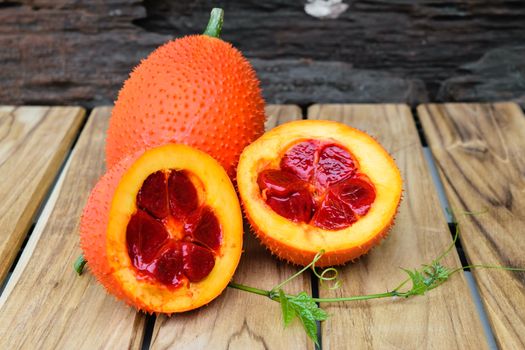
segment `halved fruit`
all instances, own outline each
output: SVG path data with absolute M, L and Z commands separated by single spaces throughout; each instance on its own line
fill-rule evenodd
M 101 178 L 92 192 L 84 211 L 80 226 L 82 248 L 89 267 L 100 282 L 113 294 L 136 308 L 150 312 L 174 313 L 193 309 L 208 303 L 220 294 L 232 277 L 239 261 L 242 249 L 242 216 L 238 199 L 227 174 L 217 161 L 203 152 L 184 145 L 168 144 L 123 159 Z
M 378 142 L 365 133 L 337 122 L 304 120 L 284 124 L 266 133 L 243 151 L 237 171 L 238 188 L 246 215 L 260 240 L 275 254 L 281 258 L 300 265 L 307 265 L 320 250 L 326 251 L 316 266 L 327 266 L 341 264 L 358 257 L 365 253 L 385 236 L 395 217 L 402 193 L 402 179 L 394 161 Z

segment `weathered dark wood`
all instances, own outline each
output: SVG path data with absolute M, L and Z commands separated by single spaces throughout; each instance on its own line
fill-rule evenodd
M 437 100 L 444 101 L 476 101 L 495 100 L 493 101 L 513 100 L 521 105 L 525 107 L 525 46 L 513 48 L 500 48 L 488 51 L 481 59 L 475 62 L 469 63 L 461 67 L 463 73 L 457 76 L 449 78 L 442 83 L 437 96 Z M 520 42 L 525 43 L 523 37 Z
M 157 46 L 171 37 L 147 32 L 132 24 L 133 19 L 147 16 L 140 2 L 129 0 L 104 1 L 100 0 L 79 3 L 73 0 L 66 0 L 58 2 L 38 1 L 9 2 L 11 6 L 0 8 L 0 101 L 15 104 L 80 104 L 88 106 L 112 103 L 120 86 L 132 67 Z
M 329 61 L 318 61 L 307 59 L 278 59 L 274 60 L 250 59 L 256 69 L 262 85 L 265 98 L 276 103 L 286 103 L 290 100 L 302 105 L 310 105 L 318 101 L 341 102 L 400 102 L 411 104 L 428 99 L 424 83 L 416 79 L 406 79 L 386 71 L 376 71 L 353 68 L 352 64 L 343 62 Z
M 227 10 L 223 38 L 237 46 L 251 59 L 262 81 L 266 99 L 270 102 L 308 104 L 314 102 L 406 102 L 412 104 L 428 100 L 515 100 L 522 103 L 525 99 L 525 64 L 523 58 L 525 30 L 525 4 L 518 0 L 439 1 L 385 0 L 345 1 L 351 6 L 336 20 L 320 20 L 307 15 L 303 9 L 304 1 L 266 0 L 214 1 Z M 15 0 L 0 2 L 0 103 L 20 104 L 24 103 L 69 104 L 76 103 L 88 106 L 112 102 L 131 68 L 156 47 L 173 36 L 202 32 L 212 4 L 203 0 L 189 2 L 164 0 L 104 0 L 86 1 Z

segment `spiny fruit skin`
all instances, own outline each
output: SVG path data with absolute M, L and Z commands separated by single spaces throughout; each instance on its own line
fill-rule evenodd
M 269 251 L 273 254 L 289 263 L 301 266 L 305 266 L 311 263 L 317 253 L 306 250 L 302 250 L 289 246 L 285 242 L 277 240 L 265 234 L 265 232 L 257 226 L 256 221 L 251 217 L 249 213 L 245 212 L 246 216 L 252 227 L 254 233 L 264 246 L 268 247 Z M 368 253 L 372 248 L 380 243 L 388 234 L 395 221 L 393 221 L 372 239 L 361 246 L 334 251 L 329 251 L 324 253 L 321 258 L 316 264 L 317 267 L 326 267 L 338 265 L 343 265 L 360 257 Z
M 125 172 L 133 163 L 134 158 L 138 157 L 138 153 L 136 156 L 129 156 L 124 158 L 101 177 L 93 189 L 82 214 L 80 225 L 80 242 L 88 267 L 96 278 L 107 290 L 111 294 L 127 303 L 129 305 L 135 305 L 134 300 L 124 293 L 121 287 L 112 274 L 113 270 L 109 267 L 106 249 L 106 233 L 108 225 L 111 202 L 114 193 L 122 176 Z
M 153 52 L 135 68 L 121 90 L 113 110 L 107 135 L 106 150 L 106 159 L 109 169 L 122 158 L 137 151 L 170 142 L 182 143 L 199 149 L 211 155 L 224 167 L 231 178 L 235 177 L 235 169 L 242 150 L 264 132 L 265 112 L 259 82 L 252 67 L 239 51 L 220 39 L 202 35 L 193 35 L 170 41 Z
M 159 312 L 168 314 L 195 309 L 210 302 L 222 292 L 233 275 L 240 259 L 243 233 L 241 209 L 235 190 L 225 171 L 216 160 L 201 151 L 179 144 L 168 144 L 131 155 L 122 159 L 102 176 L 92 191 L 82 214 L 80 226 L 80 243 L 88 266 L 93 274 L 109 293 L 133 307 L 148 312 Z M 216 264 L 208 277 L 187 287 L 172 290 L 159 283 L 145 281 L 135 274 L 126 247 L 126 227 L 131 217 L 136 210 L 136 193 L 148 175 L 162 169 L 186 169 L 202 181 L 203 190 L 206 194 L 206 203 L 214 210 L 222 229 L 223 240 L 220 256 L 216 257 Z
M 344 264 L 365 254 L 385 237 L 393 224 L 402 196 L 402 181 L 400 173 L 394 161 L 382 146 L 369 135 L 340 123 L 323 120 L 302 120 L 284 124 L 273 129 L 247 147 L 241 155 L 237 172 L 237 184 L 245 215 L 250 223 L 256 235 L 269 250 L 280 258 L 292 263 L 305 266 L 310 263 L 320 250 L 325 252 L 315 265 L 321 267 Z M 265 200 L 258 181 L 259 175 L 268 169 L 279 169 L 283 155 L 292 147 L 307 140 L 314 140 L 324 143 L 341 145 L 350 151 L 358 166 L 358 171 L 366 176 L 375 189 L 376 197 L 369 210 L 349 227 L 338 229 L 325 229 L 317 227 L 310 222 L 295 222 L 276 213 Z

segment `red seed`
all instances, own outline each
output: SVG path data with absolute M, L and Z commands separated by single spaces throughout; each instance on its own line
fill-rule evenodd
M 172 171 L 169 177 L 168 184 L 169 207 L 172 215 L 176 218 L 181 218 L 188 215 L 198 207 L 198 195 L 195 187 L 187 175 L 182 171 Z
M 191 243 L 182 243 L 183 263 L 183 270 L 190 282 L 198 282 L 207 277 L 212 270 L 215 264 L 214 255 L 209 250 Z
M 309 181 L 312 177 L 314 168 L 315 156 L 318 146 L 316 142 L 312 141 L 305 141 L 294 146 L 286 152 L 281 160 L 280 165 L 281 169 L 290 172 L 299 178 L 305 181 Z
M 319 154 L 319 160 L 315 169 L 315 181 L 318 187 L 327 187 L 351 176 L 355 173 L 356 169 L 354 161 L 348 151 L 337 145 L 328 145 L 323 148 Z
M 350 206 L 341 200 L 331 191 L 329 191 L 316 212 L 311 222 L 316 226 L 328 230 L 336 230 L 345 228 L 357 221 L 356 217 Z
M 363 178 L 352 178 L 344 181 L 335 186 L 334 191 L 342 201 L 348 204 L 357 215 L 362 216 L 366 214 L 370 208 L 376 197 L 376 193 L 374 188 L 370 182 Z
M 144 211 L 138 210 L 131 218 L 127 226 L 126 235 L 126 242 L 129 256 L 134 266 L 140 270 L 146 270 L 150 262 L 152 262 L 160 248 L 168 238 L 168 233 L 163 225 Z
M 188 220 L 184 225 L 185 234 L 190 236 L 194 240 L 204 245 L 213 250 L 217 250 L 220 246 L 222 237 L 221 228 L 218 220 L 210 207 L 204 207 L 202 210 Z
M 182 245 L 180 244 L 173 244 L 172 246 L 162 252 L 160 256 L 156 261 L 152 270 L 152 273 L 158 281 L 166 285 L 176 287 L 180 285 L 183 279 L 183 273 L 184 267 Z
M 165 174 L 161 171 L 157 171 L 147 177 L 137 195 L 137 203 L 138 207 L 146 211 L 158 219 L 163 219 L 169 214 L 168 207 L 168 200 Z
M 276 213 L 294 222 L 309 222 L 312 216 L 313 205 L 313 200 L 309 192 L 306 189 L 295 192 L 293 192 L 287 195 L 281 196 L 268 194 L 266 202 Z
M 305 188 L 307 185 L 307 183 L 301 180 L 296 176 L 289 172 L 276 169 L 268 169 L 260 173 L 258 177 L 258 184 L 261 191 L 266 190 L 270 194 L 282 196 L 301 189 Z

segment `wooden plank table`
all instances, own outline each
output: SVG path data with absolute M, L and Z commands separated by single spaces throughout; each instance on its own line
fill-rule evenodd
M 451 236 L 444 217 L 435 213 L 439 205 L 410 110 L 407 105 L 314 105 L 309 108 L 308 117 L 312 119 L 332 119 L 354 126 L 367 132 L 379 141 L 395 159 L 404 179 L 404 196 L 395 225 L 387 239 L 378 247 L 354 264 L 350 264 L 341 270 L 343 287 L 334 291 L 320 289 L 320 297 L 336 297 L 379 293 L 396 287 L 407 276 L 398 267 L 411 268 L 430 262 L 451 243 Z M 456 275 L 445 286 L 434 290 L 425 297 L 406 300 L 372 300 L 353 303 L 321 305 L 333 316 L 323 324 L 323 343 L 330 348 L 338 348 L 349 339 L 356 348 L 368 348 L 381 349 L 391 347 L 400 349 L 431 348 L 453 349 L 458 348 L 483 349 L 486 345 L 483 331 L 463 275 Z M 452 254 L 444 261 L 447 265 L 460 266 L 457 254 Z M 466 332 L 477 336 L 464 337 Z
M 493 104 L 459 104 L 427 105 L 419 107 L 419 114 L 451 207 L 456 213 L 471 212 L 480 214 L 470 216 L 469 220 L 461 220 L 461 240 L 469 262 L 474 264 L 513 265 L 525 266 L 525 116 L 515 103 L 497 103 Z M 525 273 L 482 270 L 473 270 L 474 275 L 498 345 L 505 349 L 525 349 Z
M 77 278 L 71 266 L 80 251 L 78 233 L 79 217 L 90 190 L 104 170 L 104 135 L 111 109 L 106 107 L 95 108 L 82 129 L 83 114 L 80 109 L 0 107 L 0 165 L 3 181 L 0 186 L 3 202 L 0 206 L 0 252 L 11 260 L 0 265 L 0 286 L 7 278 L 7 283 L 0 296 L 0 349 L 168 349 L 241 349 L 252 348 L 275 349 L 314 349 L 298 322 L 285 331 L 282 326 L 279 305 L 266 298 L 230 289 L 206 307 L 170 318 L 140 314 L 108 295 L 89 273 Z M 418 112 L 452 208 L 459 211 L 487 210 L 485 214 L 461 217 L 462 241 L 469 262 L 525 266 L 523 235 L 525 225 L 523 192 L 525 187 L 525 119 L 516 104 L 421 105 Z M 288 292 L 313 291 L 322 297 L 383 292 L 399 283 L 405 277 L 398 267 L 415 268 L 437 256 L 452 240 L 441 209 L 410 108 L 403 105 L 313 105 L 304 117 L 338 120 L 366 131 L 377 138 L 395 158 L 404 178 L 404 197 L 395 225 L 388 238 L 365 257 L 340 269 L 344 286 L 335 291 L 326 290 L 306 273 L 286 287 Z M 490 346 L 482 326 L 483 310 L 477 309 L 463 273 L 457 273 L 443 286 L 422 296 L 404 300 L 385 299 L 341 304 L 320 304 L 332 316 L 321 325 L 322 349 L 416 348 L 453 349 L 482 349 Z M 525 329 L 525 280 L 524 273 L 478 270 L 474 274 L 497 344 L 504 349 L 523 348 Z M 238 282 L 269 289 L 298 269 L 275 260 L 247 231 L 245 238 L 245 252 L 234 278 Z M 268 127 L 303 117 L 298 106 L 274 106 L 267 107 Z M 31 233 L 31 220 L 55 177 L 57 181 Z M 10 276 L 6 274 L 28 232 L 29 238 Z M 444 262 L 450 266 L 461 266 L 457 253 L 454 249 Z M 24 126 L 13 131 L 4 118 L 18 119 Z M 61 170 L 61 165 L 77 134 L 79 138 Z M 16 193 L 16 205 L 7 205 L 4 198 L 11 198 Z M 20 166 L 22 159 L 39 169 Z M 33 175 L 31 181 L 23 179 L 29 170 Z M 43 149 L 42 144 L 54 145 Z
M 110 108 L 97 108 L 91 115 L 78 140 L 42 213 L 23 253 L 5 289 L 0 297 L 0 349 L 36 348 L 96 349 L 104 347 L 110 349 L 139 348 L 142 341 L 145 316 L 124 306 L 108 295 L 89 273 L 79 279 L 70 266 L 80 253 L 78 227 L 81 212 L 91 189 L 104 171 L 104 134 L 110 113 Z
M 85 111 L 81 108 L 75 107 L 27 107 L 1 106 L 0 111 L 0 173 L 2 177 L 0 184 L 0 255 L 0 281 L 4 279 L 22 244 L 36 212 L 55 177 L 70 147 L 78 132 L 84 118 Z
M 215 349 L 244 349 L 253 347 L 258 348 L 283 349 L 299 348 L 304 349 L 312 347 L 300 325 L 296 324 L 291 330 L 285 330 L 281 327 L 270 326 L 268 314 L 280 315 L 280 305 L 266 298 L 236 290 L 228 289 L 213 303 L 213 307 L 207 307 L 169 318 L 162 316 L 156 320 L 151 349 L 182 348 L 206 348 L 212 344 Z M 282 262 L 277 261 L 258 243 L 252 234 L 248 233 L 245 237 L 244 248 L 246 259 L 242 259 L 236 272 L 234 279 L 238 283 L 265 288 L 270 288 L 292 274 L 296 269 Z M 296 106 L 269 106 L 267 110 L 268 120 L 266 125 L 268 129 L 284 122 L 301 118 L 301 110 Z M 303 290 L 311 290 L 310 277 L 306 274 L 290 283 L 290 291 L 298 293 Z M 280 320 L 276 316 L 275 321 Z

